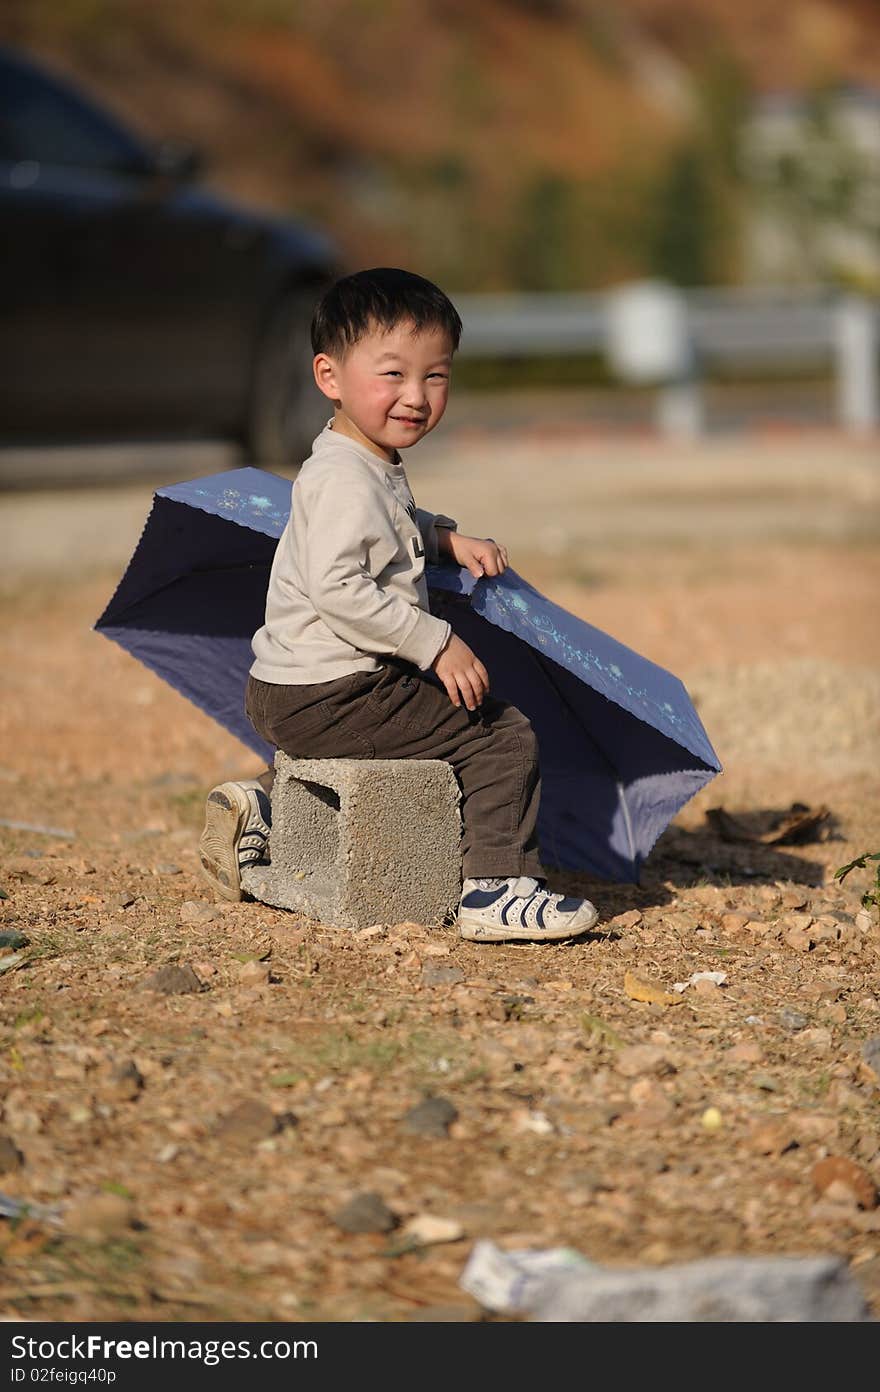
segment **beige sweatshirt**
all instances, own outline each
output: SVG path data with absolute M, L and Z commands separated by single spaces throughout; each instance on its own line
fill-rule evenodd
M 329 424 L 313 443 L 313 450 L 293 484 L 291 515 L 278 543 L 270 575 L 264 625 L 254 634 L 252 676 L 269 683 L 295 685 L 319 683 L 380 666 L 382 657 L 398 657 L 427 670 L 449 638 L 450 626 L 429 613 L 425 563 L 438 561 L 436 526 L 456 527 L 454 520 L 416 509 L 402 463 L 387 464 L 366 447 L 332 430 Z

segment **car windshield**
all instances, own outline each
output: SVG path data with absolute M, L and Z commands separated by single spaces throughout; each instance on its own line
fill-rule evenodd
M 78 97 L 73 91 L 32 69 L 13 63 L 0 62 L 0 159 L 13 162 L 24 161 L 122 171 L 143 172 L 149 165 L 145 149 L 120 126 Z

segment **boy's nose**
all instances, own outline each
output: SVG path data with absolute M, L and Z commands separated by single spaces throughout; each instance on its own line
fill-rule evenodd
M 406 405 L 420 409 L 424 407 L 427 401 L 427 395 L 423 382 L 419 381 L 405 383 L 403 396 Z

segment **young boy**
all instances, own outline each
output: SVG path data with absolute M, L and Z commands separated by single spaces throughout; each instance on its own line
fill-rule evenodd
M 432 283 L 400 269 L 373 269 L 341 279 L 319 302 L 312 323 L 315 381 L 335 409 L 293 485 L 291 515 L 273 558 L 264 623 L 256 634 L 245 708 L 254 728 L 273 745 L 295 758 L 437 758 L 451 763 L 461 787 L 463 888 L 457 922 L 462 937 L 474 941 L 555 940 L 580 936 L 594 925 L 599 914 L 589 901 L 554 894 L 544 888 L 535 831 L 540 789 L 537 746 L 530 724 L 516 708 L 489 696 L 489 674 L 478 656 L 429 607 L 424 565 L 446 556 L 475 575 L 500 576 L 508 563 L 507 549 L 493 540 L 461 535 L 452 519 L 416 509 L 400 456 L 437 426 L 446 408 L 453 355 L 459 344 L 461 321 L 450 300 Z M 263 855 L 270 819 L 266 778 L 246 783 L 224 783 L 209 794 L 200 854 L 204 873 L 218 893 L 240 899 L 240 869 Z

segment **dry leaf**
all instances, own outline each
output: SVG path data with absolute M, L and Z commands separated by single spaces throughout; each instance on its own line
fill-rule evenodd
M 667 992 L 662 985 L 650 981 L 630 971 L 626 971 L 624 979 L 624 989 L 628 997 L 637 1001 L 668 1006 L 681 1004 L 683 997 L 678 994 Z
M 831 817 L 830 809 L 823 805 L 817 809 L 811 809 L 802 804 L 794 803 L 788 812 L 760 812 L 739 816 L 728 813 L 722 806 L 707 809 L 706 818 L 713 830 L 726 841 L 771 845 L 804 843 L 823 840 L 823 830 Z

